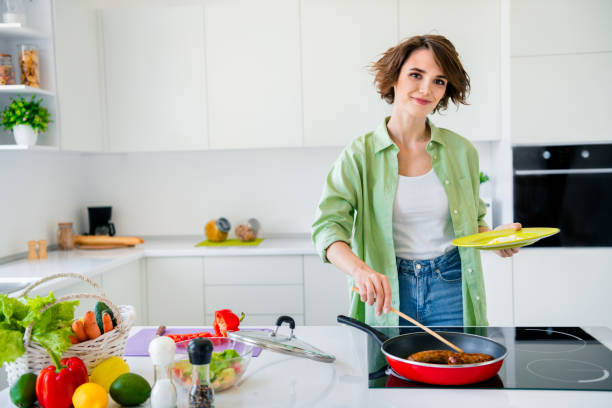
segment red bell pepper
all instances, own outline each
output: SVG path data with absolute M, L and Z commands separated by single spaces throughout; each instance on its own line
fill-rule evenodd
M 181 342 L 195 338 L 200 337 L 213 337 L 216 335 L 215 334 L 208 332 L 197 332 L 199 333 L 179 334 L 166 334 L 165 336 L 170 338 L 176 343 Z
M 88 382 L 88 375 L 86 367 L 82 360 L 76 357 L 62 359 L 59 370 L 53 365 L 51 365 L 41 371 L 37 378 L 35 388 L 37 397 L 40 405 L 44 408 L 69 408 L 72 404 L 72 397 L 76 388 L 82 384 Z
M 245 316 L 243 312 L 240 318 L 229 309 L 223 309 L 215 312 L 215 317 L 213 327 L 217 336 L 227 337 L 227 332 L 238 331 L 240 322 L 244 319 Z

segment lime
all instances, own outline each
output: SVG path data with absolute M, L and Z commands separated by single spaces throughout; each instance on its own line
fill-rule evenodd
M 20 377 L 10 390 L 10 397 L 12 402 L 17 406 L 21 408 L 31 407 L 35 403 L 37 399 L 35 391 L 35 387 L 37 376 L 32 373 L 27 373 L 20 376 Z
M 134 373 L 126 373 L 119 376 L 110 386 L 110 395 L 114 401 L 123 406 L 136 406 L 145 402 L 149 397 L 151 393 L 151 386 L 144 377 Z

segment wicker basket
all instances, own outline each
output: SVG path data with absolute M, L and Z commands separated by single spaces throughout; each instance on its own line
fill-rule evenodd
M 60 302 L 77 299 L 94 299 L 104 302 L 112 311 L 116 319 L 117 325 L 113 330 L 103 334 L 95 339 L 86 341 L 73 345 L 65 351 L 62 357 L 79 357 L 85 364 L 89 372 L 100 362 L 111 356 L 123 356 L 128 336 L 135 319 L 135 312 L 133 306 L 125 305 L 117 306 L 108 299 L 105 293 L 97 283 L 80 274 L 55 274 L 33 283 L 25 289 L 21 296 L 25 296 L 34 288 L 50 280 L 69 277 L 82 280 L 90 284 L 102 294 L 73 294 L 58 298 L 55 302 L 46 306 L 42 311 Z M 46 350 L 39 344 L 31 341 L 32 324 L 25 331 L 23 339 L 25 353 L 13 362 L 5 364 L 9 386 L 13 385 L 21 375 L 30 372 L 37 373 L 44 368 L 53 364 Z

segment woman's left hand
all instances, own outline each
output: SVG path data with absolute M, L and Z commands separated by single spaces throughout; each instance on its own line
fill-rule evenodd
M 511 257 L 515 254 L 519 252 L 519 248 L 508 248 L 510 249 L 495 250 L 494 252 L 498 255 L 503 258 L 507 257 Z M 501 230 L 508 229 L 519 230 L 523 227 L 520 223 L 516 222 L 514 223 L 506 224 L 498 226 L 493 230 Z

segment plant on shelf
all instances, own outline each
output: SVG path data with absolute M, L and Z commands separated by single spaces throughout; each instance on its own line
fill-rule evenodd
M 29 146 L 36 144 L 36 140 L 39 132 L 46 132 L 48 123 L 51 122 L 48 110 L 42 106 L 42 99 L 37 99 L 34 95 L 28 100 L 22 97 L 14 98 L 11 97 L 11 103 L 3 109 L 1 122 L 2 126 L 8 131 L 12 130 L 17 144 Z
M 481 171 L 480 174 L 480 184 L 486 183 L 486 182 L 490 180 L 489 176 L 485 173 Z

